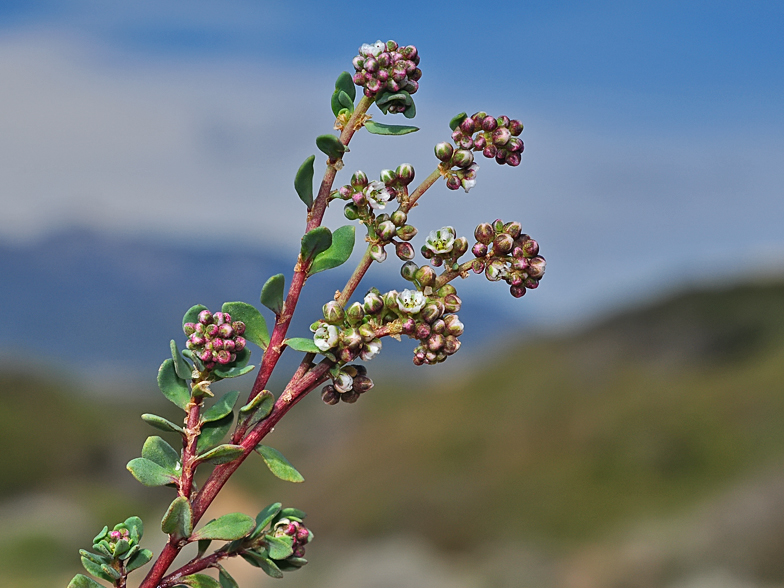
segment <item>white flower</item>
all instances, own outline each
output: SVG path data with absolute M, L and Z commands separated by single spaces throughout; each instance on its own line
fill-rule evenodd
M 405 289 L 397 295 L 396 299 L 400 310 L 405 313 L 410 314 L 418 313 L 424 306 L 426 302 L 426 297 L 422 291 Z
M 359 51 L 360 55 L 377 57 L 386 48 L 386 44 L 379 40 L 375 43 L 371 44 L 363 44 Z
M 461 181 L 461 184 L 467 194 L 471 188 L 473 188 L 476 184 L 476 179 L 477 171 L 480 167 L 475 163 L 468 168 Z
M 380 352 L 382 345 L 381 339 L 376 338 L 365 344 L 364 349 L 362 350 L 360 355 L 362 360 L 367 361 L 371 360 L 374 357 Z
M 365 197 L 372 208 L 383 210 L 388 202 L 392 199 L 392 195 L 386 187 L 384 183 L 377 180 L 370 182 L 364 190 Z
M 353 377 L 347 373 L 343 371 L 341 371 L 338 376 L 333 382 L 336 391 L 341 394 L 352 390 L 353 386 Z
M 313 337 L 314 343 L 319 350 L 323 352 L 333 348 L 338 344 L 338 330 L 336 326 L 332 325 L 322 324 L 315 332 Z
M 426 241 L 426 247 L 436 254 L 445 254 L 452 251 L 456 235 L 453 227 L 447 226 L 437 230 L 431 231 Z

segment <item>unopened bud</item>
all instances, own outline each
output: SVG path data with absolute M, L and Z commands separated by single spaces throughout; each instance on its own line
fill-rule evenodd
M 185 323 L 183 326 L 183 330 L 185 334 L 185 335 L 189 336 L 195 333 L 196 331 L 196 325 L 193 323 L 188 322 L 190 323 Z
M 450 335 L 445 338 L 445 342 L 443 348 L 443 352 L 447 355 L 451 355 L 457 352 L 461 345 L 461 341 L 455 337 Z
M 494 254 L 505 254 L 509 253 L 512 249 L 514 245 L 514 240 L 509 234 L 505 233 L 501 233 L 495 237 L 493 242 Z
M 436 294 L 440 297 L 444 297 L 450 294 L 456 294 L 456 288 L 451 284 L 446 284 L 439 289 Z
M 539 247 L 538 242 L 532 239 L 528 239 L 523 243 L 522 248 L 524 253 L 526 257 L 533 257 L 537 255 L 539 251 Z
M 518 298 L 522 297 L 526 292 L 526 288 L 522 285 L 512 285 L 510 288 L 510 292 L 513 297 Z
M 446 187 L 451 190 L 458 190 L 462 185 L 462 181 L 458 176 L 454 175 L 449 175 L 446 179 Z
M 395 171 L 396 174 L 400 181 L 401 185 L 408 185 L 413 181 L 415 174 L 414 167 L 410 164 L 401 164 Z
M 344 216 L 349 220 L 355 220 L 359 218 L 358 207 L 353 203 L 348 203 L 344 208 Z
M 455 294 L 450 294 L 445 296 L 443 300 L 446 312 L 453 313 L 459 311 L 462 303 L 460 298 Z
M 392 222 L 391 220 L 387 220 L 377 224 L 376 231 L 377 235 L 384 241 L 389 241 L 393 238 L 396 233 L 396 230 L 399 231 Z
M 340 399 L 340 395 L 336 392 L 334 386 L 330 385 L 326 385 L 322 390 L 321 397 L 324 402 L 329 405 L 334 405 L 338 403 Z
M 431 325 L 431 329 L 432 333 L 443 334 L 446 328 L 446 324 L 444 320 L 440 318 Z
M 510 131 L 513 136 L 518 136 L 523 132 L 524 127 L 521 121 L 513 119 L 509 121 L 508 127 Z
M 474 161 L 473 153 L 466 149 L 459 149 L 453 153 L 451 160 L 452 165 L 462 168 L 469 168 Z
M 357 188 L 361 188 L 365 187 L 368 183 L 368 179 L 365 173 L 361 171 L 356 171 L 352 176 L 350 181 L 352 186 Z
M 402 210 L 397 210 L 391 214 L 390 219 L 395 225 L 397 227 L 401 227 L 406 223 L 407 219 L 407 214 Z
M 454 150 L 453 146 L 447 142 L 440 142 L 435 147 L 435 152 L 436 156 L 440 161 L 447 162 L 450 160 L 453 154 Z
M 364 342 L 369 342 L 376 338 L 376 334 L 374 328 L 369 324 L 366 323 L 361 325 L 358 329 L 358 331 Z
M 440 301 L 436 301 L 426 305 L 421 312 L 421 317 L 428 323 L 432 323 L 441 317 L 444 313 L 445 308 L 443 303 Z
M 351 390 L 346 392 L 340 395 L 340 400 L 341 400 L 347 403 L 355 403 L 359 397 L 359 393 L 355 390 Z
M 409 243 L 401 242 L 403 243 L 396 243 L 395 247 L 398 258 L 405 261 L 413 259 L 415 255 L 415 251 L 412 245 Z
M 468 249 L 468 240 L 464 237 L 459 237 L 453 242 L 452 256 L 456 259 L 460 257 L 465 254 Z
M 410 225 L 406 225 L 399 227 L 396 231 L 397 236 L 404 241 L 408 241 L 412 239 L 417 234 L 417 230 L 414 226 Z
M 426 323 L 421 323 L 423 324 L 418 325 L 416 329 L 416 338 L 420 340 L 426 340 L 431 334 L 431 329 L 430 325 Z
M 390 184 L 395 182 L 397 178 L 395 171 L 387 169 L 380 171 L 380 180 L 385 184 Z
M 419 268 L 416 263 L 412 261 L 407 261 L 401 268 L 401 273 L 402 277 L 408 281 L 413 281 L 417 272 Z
M 353 325 L 361 322 L 365 315 L 362 303 L 355 302 L 346 309 L 346 318 L 348 319 L 349 323 Z
M 485 257 L 488 251 L 488 246 L 482 243 L 477 243 L 473 246 L 472 251 L 473 255 L 478 258 Z
M 383 308 L 384 304 L 379 292 L 369 291 L 365 297 L 363 303 L 363 310 L 368 314 L 375 314 Z
M 454 314 L 449 314 L 444 319 L 447 333 L 456 337 L 461 335 L 464 331 L 464 327 L 463 323 L 459 320 L 458 316 Z
M 339 361 L 343 363 L 347 363 L 354 360 L 359 354 L 359 350 L 346 347 L 340 349 L 337 355 Z
M 482 127 L 484 131 L 494 131 L 497 127 L 497 122 L 495 118 L 489 116 L 484 118 L 482 123 Z
M 381 245 L 377 243 L 373 243 L 369 249 L 369 254 L 371 258 L 380 263 L 386 259 L 387 255 L 384 249 Z
M 345 315 L 343 307 L 335 300 L 325 303 L 322 309 L 325 320 L 331 324 L 337 324 L 343 321 Z
M 382 297 L 385 308 L 390 309 L 398 309 L 398 303 L 397 301 L 398 291 L 392 289 L 391 291 L 384 293 Z
M 209 310 L 205 309 L 199 313 L 198 318 L 199 322 L 204 325 L 208 325 L 213 323 L 213 317 Z
M 535 278 L 529 277 L 524 281 L 524 285 L 526 289 L 531 290 L 538 288 L 539 284 L 539 280 Z
M 505 223 L 504 228 L 504 232 L 510 235 L 514 240 L 521 235 L 522 231 L 522 224 L 516 221 Z
M 436 279 L 436 275 L 435 271 L 429 266 L 426 265 L 419 268 L 415 273 L 415 278 L 423 287 L 432 286 Z
M 440 334 L 432 334 L 430 338 L 427 341 L 427 346 L 429 350 L 434 352 L 438 351 L 443 347 L 445 340 L 444 336 Z
M 354 378 L 353 389 L 361 394 L 373 388 L 374 384 L 371 378 L 362 375 Z
M 485 275 L 489 281 L 498 281 L 504 276 L 505 272 L 504 263 L 497 260 L 493 260 L 485 269 Z
M 472 271 L 474 271 L 474 273 L 478 274 L 483 272 L 485 268 L 485 264 L 484 260 L 480 259 L 476 258 L 478 259 L 473 260 L 471 266 L 472 264 Z
M 488 245 L 492 242 L 495 235 L 495 231 L 491 225 L 487 223 L 480 223 L 476 228 L 474 232 L 474 236 L 478 242 L 483 244 Z
M 341 345 L 352 350 L 358 350 L 363 342 L 362 338 L 357 329 L 353 328 L 346 328 L 341 331 L 340 340 Z
M 529 267 L 527 271 L 528 275 L 532 278 L 539 279 L 544 275 L 546 266 L 546 262 L 544 258 L 540 256 L 536 256 L 529 260 Z

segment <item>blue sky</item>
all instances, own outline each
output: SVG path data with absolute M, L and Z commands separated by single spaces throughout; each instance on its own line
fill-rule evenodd
M 551 324 L 571 321 L 708 277 L 733 284 L 754 272 L 784 267 L 784 138 L 784 4 L 775 2 L 514 2 L 480 10 L 473 2 L 411 4 L 324 2 L 0 2 L 0 102 L 0 196 L 6 213 L 0 219 L 0 240 L 22 243 L 73 225 L 182 240 L 226 238 L 203 230 L 217 214 L 231 216 L 241 242 L 295 248 L 292 232 L 302 228 L 301 206 L 291 190 L 292 175 L 302 160 L 314 151 L 313 137 L 332 128 L 328 102 L 332 83 L 362 43 L 389 38 L 419 46 L 424 74 L 417 97 L 419 134 L 398 138 L 358 137 L 347 162 L 347 174 L 358 168 L 373 174 L 407 160 L 424 176 L 433 168 L 432 144 L 448 137 L 447 120 L 461 110 L 505 113 L 524 120 L 526 151 L 520 168 L 502 169 L 488 161 L 481 168 L 477 187 L 468 195 L 435 188 L 421 208 L 420 233 L 449 223 L 465 234 L 481 220 L 517 218 L 541 244 L 549 269 L 541 288 L 517 303 L 493 287 L 492 301 Z M 343 222 L 337 210 L 326 219 L 333 227 Z M 470 288 L 491 288 L 475 279 Z

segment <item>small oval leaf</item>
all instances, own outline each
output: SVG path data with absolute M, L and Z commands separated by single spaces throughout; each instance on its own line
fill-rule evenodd
M 240 539 L 248 535 L 255 528 L 256 524 L 255 520 L 251 517 L 242 513 L 232 513 L 222 516 L 206 525 L 191 535 L 191 541 L 201 540 L 205 539 L 231 541 Z
M 284 456 L 278 451 L 272 447 L 266 446 L 260 444 L 254 449 L 261 455 L 271 472 L 277 477 L 285 481 L 297 483 L 304 482 L 304 478 Z
M 203 574 L 194 574 L 182 577 L 177 580 L 178 584 L 174 586 L 186 586 L 190 588 L 221 588 L 219 582 L 210 576 Z
M 213 373 L 214 373 L 222 378 L 232 378 L 241 376 L 246 374 L 250 372 L 255 369 L 255 365 L 249 365 L 244 367 L 234 367 L 228 370 L 213 369 Z
M 274 560 L 282 560 L 293 554 L 293 537 L 287 536 L 275 537 L 270 535 L 266 535 L 265 540 L 268 546 L 269 557 Z
M 225 417 L 232 412 L 240 393 L 239 391 L 230 391 L 224 395 L 211 407 L 204 412 L 201 419 L 205 422 L 210 422 L 219 420 Z
M 343 71 L 338 77 L 335 83 L 335 90 L 341 90 L 346 93 L 352 102 L 356 99 L 356 88 L 352 76 L 349 72 Z
M 181 354 L 174 339 L 170 340 L 170 349 L 175 370 L 178 377 L 186 381 L 192 379 L 192 369 Z
M 284 340 L 284 343 L 292 349 L 298 351 L 310 353 L 322 353 L 315 344 L 312 338 L 290 338 Z
M 262 315 L 254 306 L 243 302 L 228 302 L 223 304 L 222 311 L 230 314 L 233 321 L 240 321 L 244 323 L 246 328 L 244 337 L 248 340 L 258 345 L 263 349 L 267 348 L 270 339 L 266 323 Z
M 113 581 L 113 577 L 103 571 L 102 567 L 107 564 L 105 562 L 97 563 L 88 558 L 82 556 L 81 561 L 82 565 L 87 572 L 91 575 L 98 578 L 111 582 Z
M 183 496 L 178 496 L 170 505 L 165 514 L 161 522 L 161 530 L 165 533 L 172 536 L 177 539 L 182 539 L 187 538 L 191 535 L 193 528 L 192 518 L 193 518 L 191 506 L 187 498 Z
M 462 112 L 451 119 L 449 123 L 449 127 L 453 132 L 467 117 L 467 112 Z
M 249 403 L 240 409 L 240 414 L 242 418 L 248 420 L 242 424 L 248 428 L 253 428 L 259 422 L 267 417 L 273 410 L 275 402 L 275 397 L 269 390 L 264 390 L 259 394 Z
M 177 375 L 173 359 L 168 359 L 163 362 L 158 371 L 157 380 L 158 386 L 165 397 L 181 409 L 186 410 L 191 398 L 191 394 L 186 382 Z
M 155 463 L 167 470 L 173 475 L 179 476 L 181 471 L 180 454 L 164 440 L 158 436 L 150 436 L 144 443 L 141 454 L 142 457 Z
M 278 502 L 270 505 L 258 513 L 256 517 L 256 527 L 253 534 L 255 536 L 261 533 L 281 511 L 282 507 L 282 504 Z
M 233 461 L 243 455 L 244 451 L 244 447 L 240 445 L 224 444 L 225 445 L 220 445 L 195 458 L 201 463 L 209 463 L 217 465 Z
M 230 574 L 222 566 L 218 565 L 219 575 L 219 581 L 221 588 L 239 588 L 238 584 Z
M 348 150 L 346 146 L 341 143 L 337 136 L 329 134 L 321 135 L 316 138 L 316 147 L 331 159 L 335 160 L 341 158 L 344 152 Z
M 139 568 L 143 566 L 151 560 L 153 556 L 153 552 L 148 549 L 140 549 L 126 563 L 126 571 L 129 572 Z
M 143 420 L 152 426 L 158 429 L 169 432 L 175 432 L 180 434 L 184 434 L 184 429 L 177 425 L 160 416 L 148 413 L 140 415 Z
M 320 253 L 327 250 L 332 245 L 332 232 L 326 227 L 321 226 L 313 229 L 304 235 L 301 240 L 301 254 L 303 259 L 312 259 Z
M 277 315 L 282 313 L 284 298 L 285 278 L 283 274 L 278 274 L 269 278 L 262 288 L 260 298 L 261 303 Z
M 177 483 L 177 477 L 173 476 L 170 472 L 154 462 L 144 458 L 135 458 L 128 463 L 126 467 L 131 474 L 141 483 L 146 486 L 153 487 Z
M 299 197 L 306 205 L 309 210 L 313 202 L 313 187 L 314 167 L 315 155 L 310 155 L 303 163 L 298 170 L 295 177 L 294 186 Z
M 230 414 L 219 420 L 206 423 L 202 426 L 201 432 L 197 441 L 197 453 L 203 453 L 216 446 L 219 445 L 231 428 L 234 416 L 231 412 Z
M 81 574 L 77 574 L 68 584 L 67 588 L 104 588 L 104 586 L 95 581 L 88 577 Z
M 415 132 L 419 130 L 419 128 L 414 126 L 396 125 L 391 125 L 370 120 L 365 122 L 365 127 L 370 133 L 380 135 L 403 135 Z
M 352 225 L 346 225 L 339 228 L 332 233 L 332 242 L 329 248 L 315 256 L 308 272 L 311 275 L 340 266 L 348 260 L 353 250 L 355 242 L 355 227 Z

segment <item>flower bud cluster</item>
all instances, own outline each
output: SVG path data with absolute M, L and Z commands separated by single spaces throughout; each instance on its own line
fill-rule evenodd
M 333 379 L 333 383 L 322 388 L 322 400 L 327 404 L 333 405 L 341 401 L 349 403 L 354 403 L 363 394 L 375 386 L 373 382 L 367 375 L 367 369 L 362 365 L 345 365 Z
M 517 298 L 522 297 L 528 289 L 536 289 L 545 272 L 546 263 L 544 258 L 540 256 L 538 243 L 522 232 L 520 223 L 514 222 L 504 223 L 499 219 L 491 223 L 483 223 L 477 226 L 474 233 L 477 241 L 472 248 L 472 252 L 476 259 L 473 261 L 472 268 L 475 273 L 485 273 L 486 278 L 491 281 L 505 280 L 510 286 L 510 293 Z
M 459 258 L 467 252 L 468 248 L 468 240 L 464 237 L 457 238 L 453 227 L 447 226 L 437 230 L 431 231 L 425 243 L 421 248 L 421 252 L 424 257 L 430 261 L 433 266 L 438 267 L 445 263 L 449 268 L 453 269 Z
M 323 310 L 324 319 L 314 323 L 310 328 L 314 333 L 314 343 L 323 354 L 333 357 L 338 364 L 345 364 L 359 358 L 365 361 L 371 360 L 380 352 L 382 345 L 381 340 L 377 337 L 376 330 L 382 323 L 376 316 L 384 310 L 384 303 L 379 294 L 372 291 L 366 295 L 363 303 L 356 302 L 345 309 L 336 301 L 331 301 L 324 305 Z
M 293 540 L 293 553 L 288 557 L 295 558 L 303 558 L 305 554 L 305 547 L 312 539 L 313 535 L 311 531 L 305 527 L 301 521 L 283 518 L 274 525 L 272 536 L 277 537 L 291 537 Z
M 210 370 L 218 366 L 223 366 L 234 362 L 237 358 L 236 354 L 244 349 L 247 341 L 242 336 L 245 331 L 245 324 L 240 321 L 232 321 L 230 314 L 221 312 L 212 313 L 205 309 L 198 314 L 198 323 L 185 323 L 183 329 L 188 338 L 186 345 L 204 364 L 205 369 Z
M 461 302 L 453 286 L 447 285 L 439 289 L 435 295 L 425 297 L 425 303 L 415 321 L 414 330 L 408 335 L 420 342 L 413 352 L 413 364 L 418 365 L 427 364 L 431 365 L 445 361 L 447 357 L 453 354 L 459 350 L 461 343 L 458 337 L 463 334 L 464 327 L 456 312 L 460 310 Z
M 419 86 L 418 81 L 423 73 L 417 66 L 420 61 L 417 49 L 412 45 L 401 47 L 394 41 L 390 40 L 385 43 L 378 41 L 373 44 L 364 44 L 360 47 L 358 55 L 353 58 L 353 64 L 356 71 L 353 80 L 355 84 L 364 88 L 364 93 L 367 97 L 371 98 L 384 91 L 394 93 L 404 91 L 413 94 L 417 91 Z M 406 106 L 394 105 L 389 107 L 389 112 L 403 112 Z
M 82 556 L 96 564 L 114 562 L 131 558 L 141 549 L 139 545 L 141 538 L 141 521 L 136 517 L 131 517 L 124 522 L 117 524 L 111 531 L 106 526 L 93 540 L 93 549 L 98 553 L 94 554 L 86 551 L 81 551 Z
M 523 132 L 523 124 L 518 120 L 511 120 L 506 116 L 492 117 L 483 112 L 478 112 L 471 116 L 464 118 L 452 133 L 452 139 L 457 148 L 455 154 L 465 151 L 481 151 L 486 158 L 494 158 L 500 164 L 506 164 L 514 167 L 520 164 L 524 146 L 523 141 L 517 137 Z

